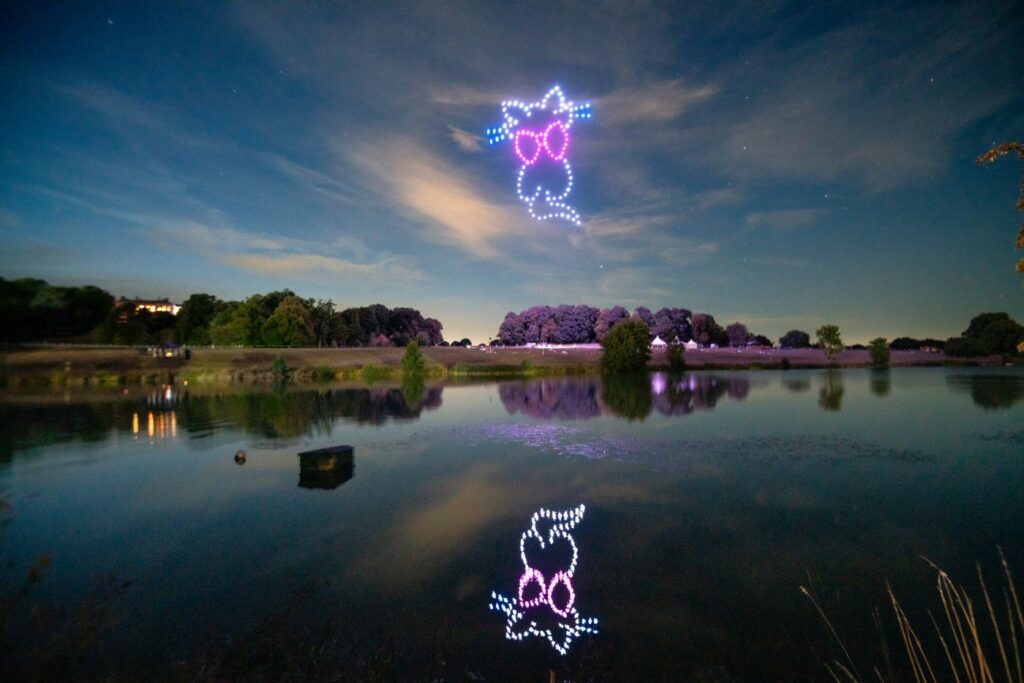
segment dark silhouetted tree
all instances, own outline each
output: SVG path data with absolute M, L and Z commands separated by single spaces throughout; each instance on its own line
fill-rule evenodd
M 791 330 L 781 337 L 779 341 L 780 348 L 792 348 L 796 349 L 803 348 L 807 348 L 811 347 L 809 334 L 799 330 Z
M 726 334 L 729 340 L 730 346 L 737 347 L 741 347 L 746 345 L 749 338 L 748 328 L 743 324 L 736 322 L 726 326 Z
M 204 293 L 193 293 L 183 304 L 177 315 L 177 339 L 180 344 L 198 344 L 203 345 L 211 343 L 210 327 L 222 304 L 216 296 Z

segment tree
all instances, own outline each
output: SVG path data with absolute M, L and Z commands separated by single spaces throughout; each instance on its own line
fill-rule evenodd
M 890 361 L 890 348 L 885 338 L 878 337 L 870 341 L 868 346 L 872 364 L 875 369 L 885 369 L 889 367 Z
M 729 342 L 724 330 L 718 325 L 712 315 L 705 313 L 698 313 L 693 315 L 692 324 L 692 338 L 700 344 L 704 346 L 711 344 L 715 344 L 720 346 Z
M 954 357 L 974 357 L 987 355 L 987 352 L 978 339 L 973 337 L 962 337 L 949 338 L 945 345 L 944 352 L 947 356 Z
M 598 341 L 602 341 L 612 328 L 629 320 L 630 316 L 629 312 L 621 306 L 616 305 L 609 309 L 602 309 L 594 325 L 594 330 L 595 336 Z
M 401 361 L 401 368 L 403 379 L 417 376 L 422 377 L 426 372 L 427 366 L 425 357 L 418 343 L 414 341 L 407 345 Z
M 236 346 L 248 344 L 249 331 L 252 326 L 252 309 L 244 302 L 228 302 L 212 321 L 209 330 L 211 343 L 226 346 Z
M 655 323 L 655 317 L 652 313 L 649 308 L 641 306 L 634 309 L 634 315 L 644 322 L 653 333 L 658 334 L 654 331 Z
M 1024 160 L 1024 146 L 1020 143 L 1014 142 L 1000 145 L 990 150 L 975 161 L 980 164 L 988 164 L 1005 155 L 1016 153 L 1019 159 Z M 1022 224 L 1019 230 L 1015 245 L 1016 249 L 1024 249 L 1024 224 Z M 1024 179 L 1022 179 L 1020 192 L 1016 208 L 1024 213 Z M 1018 272 L 1024 273 L 1024 259 L 1020 259 L 1015 267 Z
M 1024 328 L 1011 319 L 1000 319 L 992 322 L 983 329 L 978 339 L 984 349 L 990 354 L 1010 354 L 1015 352 L 1019 341 L 1024 340 Z
M 743 323 L 736 322 L 727 326 L 725 331 L 729 340 L 730 346 L 737 347 L 745 346 L 749 339 L 749 335 L 747 327 Z
M 178 313 L 176 325 L 178 342 L 184 344 L 196 344 L 205 345 L 211 343 L 210 332 L 210 326 L 221 305 L 221 303 L 216 296 L 204 293 L 193 293 L 183 304 Z
M 965 337 L 980 338 L 982 333 L 991 323 L 1002 320 L 1010 320 L 1009 314 L 1002 312 L 991 312 L 980 314 L 972 318 L 968 327 L 961 335 Z
M 601 343 L 603 350 L 601 361 L 602 366 L 606 371 L 615 372 L 635 372 L 644 370 L 650 357 L 649 336 L 649 331 L 646 325 L 639 319 L 630 319 L 616 325 L 608 331 Z
M 753 335 L 752 340 L 759 346 L 770 348 L 772 348 L 773 344 L 770 339 L 763 335 Z
M 309 346 L 314 340 L 314 330 L 312 320 L 305 301 L 294 295 L 290 295 L 283 298 L 277 307 L 261 326 L 262 341 L 267 346 L 286 346 L 290 347 Z
M 692 336 L 691 311 L 686 309 L 665 307 L 653 314 L 654 324 L 651 330 L 653 336 L 660 336 L 665 342 L 673 342 L 677 339 L 683 342 L 690 340 Z
M 841 339 L 838 326 L 834 325 L 824 325 L 816 331 L 816 336 L 821 347 L 825 352 L 830 363 L 838 353 L 843 350 L 843 343 Z
M 511 311 L 506 314 L 502 323 L 499 328 L 498 337 L 504 345 L 511 346 L 519 346 L 525 344 L 525 328 L 519 315 Z
M 779 343 L 781 349 L 792 348 L 796 349 L 803 348 L 807 348 L 811 347 L 809 334 L 799 330 L 791 330 L 780 338 Z
M 318 348 L 329 344 L 337 338 L 341 322 L 340 316 L 336 313 L 333 300 L 322 300 L 306 299 L 306 305 L 309 312 L 313 330 L 313 338 Z
M 666 359 L 669 364 L 670 370 L 674 372 L 681 372 L 685 370 L 685 347 L 683 343 L 671 342 L 666 348 Z

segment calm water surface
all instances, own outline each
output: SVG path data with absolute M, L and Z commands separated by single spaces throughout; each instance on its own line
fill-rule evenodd
M 46 677 L 73 670 L 84 677 L 277 679 L 285 675 L 380 680 L 547 680 L 552 668 L 562 680 L 822 680 L 835 648 L 800 586 L 812 588 L 865 671 L 882 660 L 883 639 L 896 648 L 884 585 L 889 581 L 914 618 L 936 607 L 928 558 L 969 583 L 977 561 L 996 581 L 999 545 L 1018 572 L 1024 565 L 1024 379 L 1020 369 L 923 369 L 867 370 L 703 373 L 612 381 L 586 378 L 429 387 L 421 394 L 395 387 L 190 390 L 182 387 L 86 395 L 4 392 L 0 397 L 0 577 L 3 673 L 8 677 Z M 505 615 L 488 609 L 493 592 L 515 597 L 523 570 L 519 542 L 535 510 L 568 510 L 582 503 L 586 513 L 572 532 L 579 553 L 572 582 L 577 612 L 599 620 L 599 634 L 580 637 L 562 657 L 543 639 L 505 640 Z M 354 466 L 325 477 L 300 477 L 298 451 L 334 444 L 354 445 Z M 528 550 L 549 576 L 567 556 Z M 879 633 L 871 614 L 878 605 L 885 625 Z

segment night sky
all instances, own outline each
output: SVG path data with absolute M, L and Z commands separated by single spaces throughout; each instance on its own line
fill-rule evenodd
M 946 337 L 960 333 L 974 313 L 1003 310 L 1024 322 L 1024 286 L 1013 245 L 1021 217 L 1014 207 L 1024 167 L 1014 158 L 981 168 L 973 159 L 997 143 L 1024 139 L 1024 4 L 1005 2 L 862 5 L 853 2 L 789 3 L 633 3 L 574 3 L 41 3 L 4 3 L 0 33 L 0 277 L 36 276 L 57 284 L 97 284 L 118 295 L 182 299 L 199 290 L 234 299 L 281 288 L 347 305 L 410 305 L 444 322 L 446 338 L 488 339 L 506 312 L 538 304 L 678 306 L 712 313 L 722 326 L 737 320 L 775 339 L 788 330 L 837 323 L 849 344 L 877 335 Z M 577 179 L 572 198 L 584 224 L 533 221 L 515 195 L 516 166 L 508 143 L 488 147 L 483 131 L 499 122 L 502 99 L 537 100 L 555 83 L 574 101 L 593 103 L 594 119 L 574 124 L 570 155 Z

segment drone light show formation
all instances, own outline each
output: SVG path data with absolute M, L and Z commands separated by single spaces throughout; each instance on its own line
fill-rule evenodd
M 504 613 L 506 617 L 506 639 L 518 641 L 533 636 L 545 638 L 559 654 L 566 655 L 574 639 L 584 634 L 597 634 L 597 618 L 582 618 L 575 607 L 577 596 L 572 582 L 578 562 L 578 550 L 571 532 L 582 519 L 585 509 L 584 504 L 572 509 L 559 512 L 542 509 L 532 515 L 529 526 L 520 538 L 520 555 L 524 569 L 517 583 L 517 595 L 511 599 L 492 591 L 490 609 Z M 549 576 L 545 576 L 541 569 L 549 571 Z
M 525 203 L 531 216 L 539 220 L 562 219 L 577 225 L 581 224 L 580 215 L 566 201 L 573 187 L 573 173 L 568 158 L 570 147 L 570 131 L 575 120 L 591 119 L 593 110 L 589 102 L 578 106 L 566 99 L 560 87 L 556 85 L 549 90 L 540 101 L 528 104 L 515 100 L 502 102 L 502 124 L 486 131 L 487 141 L 493 145 L 509 139 L 519 165 L 516 178 L 517 197 Z

